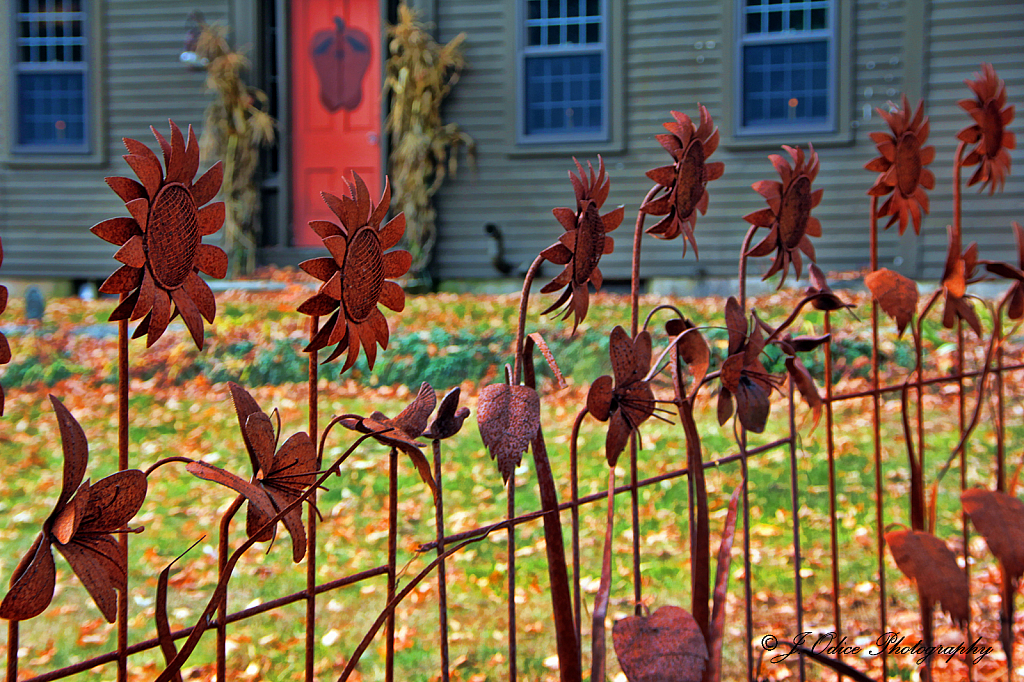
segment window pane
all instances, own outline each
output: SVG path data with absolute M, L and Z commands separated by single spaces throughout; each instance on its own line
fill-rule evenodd
M 580 0 L 567 0 L 566 7 L 566 17 L 578 17 L 580 14 Z
M 599 43 L 601 39 L 600 36 L 600 24 L 596 22 L 586 24 L 586 43 Z
M 586 5 L 586 12 L 587 16 L 594 17 L 600 16 L 600 4 L 599 0 L 587 0 Z
M 540 27 L 532 26 L 528 28 L 528 39 L 527 44 L 532 46 L 535 45 L 540 45 L 541 41 L 541 31 Z
M 552 19 L 561 17 L 561 6 L 560 0 L 548 0 L 547 5 L 547 18 Z
M 547 35 L 546 45 L 558 45 L 562 43 L 561 34 L 561 27 L 559 24 L 554 26 L 549 26 L 546 33 Z
M 810 42 L 766 45 L 748 45 L 743 48 L 743 125 L 784 124 L 794 122 L 827 122 L 829 117 L 828 104 L 829 69 L 827 40 Z
M 782 19 L 783 13 L 780 11 L 773 11 L 768 13 L 768 32 L 778 32 L 782 30 Z
M 527 4 L 527 19 L 532 20 L 540 18 L 541 14 L 541 4 L 540 0 L 529 0 Z
M 80 73 L 48 74 L 42 73 L 22 74 L 18 75 L 18 143 L 24 145 L 60 145 L 81 146 L 85 141 L 84 75 Z
M 568 55 L 561 56 L 530 57 L 525 61 L 526 92 L 525 110 L 526 134 L 549 133 L 596 132 L 601 130 L 603 105 L 601 55 Z
M 746 32 L 749 34 L 753 34 L 760 33 L 762 29 L 761 24 L 762 15 L 759 13 L 752 13 L 747 15 L 747 25 Z
M 580 41 L 580 27 L 576 23 L 567 25 L 566 42 L 570 44 L 578 44 Z
M 826 8 L 817 8 L 811 10 L 811 29 L 823 29 L 827 27 L 826 20 Z

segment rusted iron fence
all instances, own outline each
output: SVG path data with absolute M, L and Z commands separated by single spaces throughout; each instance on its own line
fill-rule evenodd
M 938 288 L 921 302 L 916 282 L 878 266 L 878 222 L 919 230 L 935 180 L 923 104 L 880 111 L 890 129 L 872 134 L 880 155 L 871 162 L 869 253 L 870 320 L 860 320 L 815 264 L 814 240 L 828 231 L 812 214 L 823 193 L 814 187 L 820 159 L 813 148 L 785 147 L 788 156 L 769 156 L 777 177 L 753 184 L 768 206 L 744 217 L 751 226 L 739 251 L 739 292 L 725 305 L 725 359 L 715 363 L 703 326 L 670 305 L 641 314 L 639 257 L 648 216 L 659 219 L 646 233 L 698 249 L 698 218 L 709 209 L 709 185 L 726 171 L 712 156 L 719 137 L 707 109 L 698 105 L 698 122 L 676 111 L 657 139 L 670 157 L 647 175 L 655 183 L 638 210 L 634 235 L 630 330 L 617 326 L 609 335 L 611 375 L 594 378 L 572 426 L 569 463 L 549 461 L 533 356 L 538 348 L 559 383 L 558 362 L 539 333 L 528 333 L 528 303 L 534 278 L 545 260 L 565 268 L 539 292 L 558 296 L 547 310 L 579 324 L 588 313 L 590 287 L 603 284 L 599 265 L 624 217 L 624 207 L 605 208 L 610 181 L 602 162 L 569 171 L 574 203 L 552 211 L 562 236 L 540 254 L 527 273 L 506 380 L 482 388 L 476 402 L 479 433 L 507 484 L 506 518 L 456 535 L 446 532 L 443 443 L 461 430 L 469 414 L 456 388 L 441 400 L 426 382 L 400 415 L 319 415 L 320 364 L 345 356 L 343 373 L 363 354 L 371 368 L 390 335 L 381 306 L 400 314 L 406 297 L 397 281 L 410 269 L 410 253 L 399 249 L 405 216 L 388 218 L 391 189 L 375 202 L 357 175 L 340 194 L 322 194 L 338 221 L 313 221 L 327 254 L 301 264 L 322 285 L 296 309 L 309 318 L 308 428 L 282 439 L 280 417 L 236 383 L 229 388 L 252 471 L 239 475 L 185 455 L 165 458 L 141 468 L 129 445 L 129 395 L 129 323 L 150 347 L 179 315 L 200 350 L 216 303 L 201 274 L 223 278 L 228 261 L 219 248 L 203 243 L 224 221 L 219 163 L 196 180 L 200 159 L 196 137 L 171 123 L 169 140 L 153 129 L 163 160 L 138 141 L 124 140 L 134 177 L 107 178 L 129 215 L 100 222 L 91 231 L 117 246 L 120 266 L 100 288 L 121 298 L 110 319 L 119 325 L 118 473 L 90 482 L 86 433 L 58 397 L 51 398 L 64 458 L 62 487 L 37 539 L 13 573 L 0 613 L 8 621 L 7 680 L 18 679 L 19 622 L 44 615 L 56 589 L 54 549 L 64 556 L 106 620 L 119 626 L 114 650 L 31 679 L 58 680 L 111 662 L 126 680 L 129 656 L 159 647 L 167 663 L 157 680 L 176 680 L 196 647 L 216 647 L 216 679 L 225 679 L 228 625 L 293 603 L 305 605 L 305 679 L 315 679 L 318 597 L 372 579 L 386 579 L 387 602 L 359 645 L 330 676 L 346 680 L 376 637 L 384 639 L 385 680 L 394 679 L 396 608 L 432 571 L 437 573 L 437 641 L 440 679 L 449 680 L 446 558 L 493 533 L 507 536 L 508 651 L 500 678 L 517 679 L 516 540 L 523 523 L 543 526 L 559 677 L 567 680 L 604 680 L 617 496 L 629 510 L 634 615 L 614 622 L 611 637 L 620 668 L 629 680 L 707 680 L 771 677 L 772 665 L 799 660 L 800 678 L 888 679 L 911 647 L 886 638 L 895 628 L 885 567 L 894 563 L 915 585 L 921 610 L 910 633 L 920 676 L 928 680 L 940 658 L 948 674 L 975 679 L 1014 678 L 1015 598 L 1024 569 L 1024 505 L 1013 495 L 1021 465 L 1010 456 L 1020 445 L 1007 442 L 1007 417 L 1024 365 L 1006 352 L 1024 312 L 1024 228 L 1013 225 L 1019 249 L 1017 263 L 983 259 L 975 245 L 963 248 L 961 168 L 978 166 L 966 184 L 999 191 L 1010 168 L 1013 109 L 995 72 L 985 64 L 961 105 L 971 117 L 954 158 L 954 204 L 947 262 Z M 167 612 L 170 566 L 160 573 L 156 588 L 156 638 L 128 642 L 128 577 L 133 519 L 145 502 L 148 478 L 173 467 L 238 493 L 217 528 L 218 582 L 193 626 L 172 631 Z M 388 447 L 388 551 L 378 567 L 325 581 L 318 579 L 318 491 L 368 439 Z M 750 536 L 764 509 L 751 509 L 749 472 L 775 451 L 790 459 L 793 600 L 790 632 L 765 632 Z M 688 490 L 689 609 L 665 605 L 649 614 L 644 605 L 640 490 L 669 481 Z M 844 498 L 835 463 L 851 404 L 859 405 L 872 437 L 874 527 L 853 549 L 838 540 Z M 231 575 L 244 552 L 284 530 L 305 589 L 236 612 L 226 608 Z M 398 469 L 405 454 L 434 497 L 436 533 L 420 546 L 433 557 L 421 572 L 399 578 L 398 554 Z M 826 607 L 804 595 L 803 486 L 827 486 L 830 586 Z M 748 259 L 772 256 L 765 279 L 809 272 L 807 291 L 784 319 L 768 321 L 749 308 L 745 291 Z M 841 326 L 871 325 L 870 368 L 864 389 L 838 393 L 832 344 L 843 337 Z M 679 423 L 685 441 L 678 468 L 649 477 L 638 454 L 641 428 L 652 417 Z M 590 604 L 583 598 L 580 508 L 595 503 L 608 505 L 601 578 Z M 577 438 L 588 416 L 606 425 L 607 489 L 580 495 Z M 714 395 L 719 425 L 734 424 L 735 452 L 711 458 L 703 450 L 693 407 L 702 391 Z M 983 608 L 973 603 L 971 575 L 975 531 L 999 564 L 1000 593 Z M 903 381 L 883 384 L 881 334 L 888 329 L 893 321 L 914 360 Z M 721 525 L 712 517 L 704 471 L 710 467 L 737 469 L 741 478 Z M 933 446 L 925 403 L 935 393 L 952 394 L 957 413 L 941 415 L 957 433 L 953 450 Z M 936 538 L 936 499 L 940 486 L 961 491 L 960 538 Z M 801 481 L 797 452 L 811 439 L 824 443 L 828 480 Z M 952 369 L 928 361 L 923 336 L 941 323 L 956 339 Z M 516 506 L 516 469 L 529 451 L 542 507 L 525 511 Z M 865 591 L 843 579 L 841 555 L 854 550 L 872 558 L 877 568 Z M 998 301 L 980 304 L 967 289 L 983 277 L 1005 279 L 1010 287 Z M 966 452 L 984 421 L 986 460 L 980 470 L 969 469 Z M 818 334 L 793 334 L 805 309 L 824 313 Z M 891 492 L 882 471 L 896 459 L 907 491 Z M 861 595 L 857 628 L 848 626 L 843 606 L 852 590 Z M 354 432 L 344 453 L 330 460 L 325 444 L 346 430 Z M 727 614 L 730 575 L 739 576 L 742 612 Z M 822 349 L 823 375 L 814 378 L 801 358 Z M 764 364 L 768 347 L 782 359 L 786 372 L 772 375 Z M 895 421 L 904 442 L 882 444 L 883 424 Z M 231 527 L 245 507 L 245 540 L 232 541 Z M 762 442 L 768 421 L 783 423 L 781 439 Z M 799 432 L 795 414 L 809 408 L 815 428 Z M 570 480 L 570 499 L 559 500 L 555 478 Z M 943 610 L 942 636 L 936 639 L 934 606 Z M 0 363 L 11 360 L 6 340 L 0 335 Z M 730 566 L 734 541 L 743 565 Z M 910 519 L 910 527 L 887 524 L 893 517 Z M 616 480 L 620 457 L 628 480 Z

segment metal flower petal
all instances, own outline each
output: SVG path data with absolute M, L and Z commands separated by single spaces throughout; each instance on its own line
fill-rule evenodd
M 400 450 L 409 456 L 422 479 L 436 499 L 436 487 L 429 464 L 422 451 L 423 444 L 416 441 L 425 431 L 431 414 L 436 404 L 436 393 L 429 383 L 423 382 L 414 400 L 396 417 L 390 418 L 379 412 L 374 412 L 367 418 L 343 418 L 340 423 L 347 428 L 366 434 L 373 434 L 374 439 L 381 443 Z
M 316 294 L 301 304 L 297 311 L 311 316 L 332 315 L 306 347 L 306 352 L 314 352 L 331 345 L 338 344 L 325 362 L 332 361 L 346 351 L 348 355 L 341 371 L 347 371 L 355 362 L 362 346 L 370 369 L 375 364 L 377 345 L 386 350 L 389 338 L 388 322 L 378 307 L 379 303 L 396 312 L 404 310 L 405 296 L 401 286 L 390 280 L 403 276 L 411 265 L 411 253 L 403 250 L 389 250 L 397 245 L 405 230 L 405 213 L 380 226 L 390 206 L 391 190 L 387 181 L 380 203 L 373 204 L 364 181 L 354 172 L 354 184 L 349 184 L 349 193 L 340 197 L 324 192 L 320 193 L 341 224 L 314 220 L 310 225 L 322 238 L 332 258 L 315 258 L 299 264 L 303 270 L 323 283 Z
M 126 589 L 127 564 L 112 534 L 119 531 L 135 516 L 145 499 L 147 488 L 146 475 L 137 470 L 120 471 L 93 484 L 83 480 L 87 464 L 88 448 L 84 432 L 76 420 L 58 399 L 51 395 L 50 399 L 58 420 L 64 456 L 63 480 L 58 500 L 29 551 L 15 569 L 10 582 L 11 588 L 0 605 L 0 617 L 10 620 L 25 620 L 41 614 L 51 602 L 55 587 L 56 573 L 51 549 L 54 545 L 67 560 L 108 622 L 116 620 L 116 591 Z
M 602 376 L 593 382 L 587 396 L 587 408 L 597 420 L 609 422 L 605 452 L 609 465 L 614 466 L 632 434 L 655 412 L 655 396 L 646 377 L 650 370 L 651 362 L 651 338 L 649 332 L 641 331 L 633 340 L 621 326 L 616 326 L 610 335 L 609 351 L 614 377 Z
M 253 467 L 252 484 L 264 491 L 273 509 L 265 509 L 266 505 L 254 504 L 252 498 L 248 503 L 246 525 L 247 535 L 261 541 L 273 540 L 276 534 L 276 525 L 260 533 L 272 517 L 267 514 L 273 510 L 274 515 L 294 502 L 315 482 L 318 471 L 316 447 L 306 432 L 296 432 L 278 448 L 279 435 L 269 417 L 244 388 L 230 381 L 229 388 L 246 449 Z M 297 507 L 283 517 L 282 522 L 292 538 L 293 561 L 297 563 L 304 557 L 307 543 L 300 507 Z
M 167 141 L 155 128 L 151 128 L 163 152 L 164 169 L 154 153 L 142 143 L 128 138 L 123 140 L 129 153 L 123 157 L 139 178 L 139 182 L 125 177 L 107 177 L 106 182 L 124 202 L 130 216 L 108 219 L 92 227 L 91 232 L 120 248 L 113 257 L 123 265 L 100 286 L 100 293 L 121 294 L 122 300 L 110 316 L 110 321 L 141 320 L 134 333 L 134 339 L 146 335 L 148 348 L 161 337 L 171 319 L 180 315 L 199 349 L 205 344 L 203 318 L 212 323 L 216 313 L 214 297 L 199 273 L 222 279 L 227 272 L 227 255 L 217 247 L 202 243 L 202 238 L 219 230 L 225 218 L 224 202 L 208 203 L 220 188 L 223 175 L 222 163 L 218 162 L 196 181 L 199 155 L 198 142 L 190 125 L 186 141 L 180 129 L 170 120 L 171 142 Z

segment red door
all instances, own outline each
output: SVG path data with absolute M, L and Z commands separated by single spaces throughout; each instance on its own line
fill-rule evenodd
M 293 148 L 293 244 L 297 246 L 319 246 L 320 240 L 308 226 L 309 220 L 322 219 L 337 221 L 320 197 L 321 190 L 340 195 L 347 190 L 343 178 L 351 179 L 352 171 L 357 172 L 367 184 L 375 201 L 381 193 L 380 122 L 380 86 L 381 60 L 379 0 L 295 0 L 291 5 Z

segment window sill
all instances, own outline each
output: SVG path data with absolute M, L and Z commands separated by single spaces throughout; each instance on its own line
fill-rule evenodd
M 16 153 L 8 152 L 0 155 L 0 165 L 11 168 L 93 168 L 104 167 L 107 162 L 106 155 L 98 152 L 90 153 L 70 153 L 62 154 L 49 152 L 45 153 Z
M 762 134 L 722 135 L 720 146 L 727 149 L 740 151 L 749 150 L 775 150 L 782 144 L 799 145 L 803 146 L 810 143 L 819 148 L 841 147 L 854 145 L 856 129 L 852 127 L 840 132 L 806 132 L 795 128 L 788 131 L 774 131 Z
M 624 142 L 620 140 L 602 141 L 582 141 L 560 140 L 560 141 L 529 143 L 523 143 L 507 146 L 505 153 L 508 158 L 532 158 L 558 156 L 574 155 L 578 157 L 599 154 L 610 156 L 624 154 L 626 150 Z

